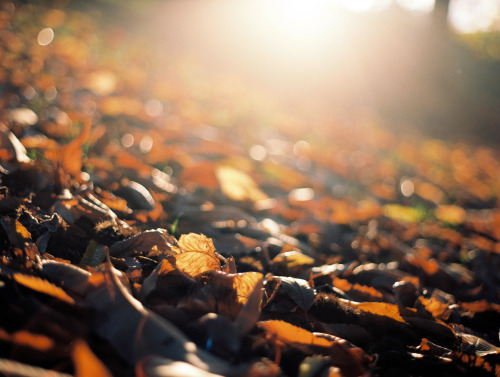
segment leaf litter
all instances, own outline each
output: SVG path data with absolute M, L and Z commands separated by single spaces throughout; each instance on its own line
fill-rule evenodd
M 110 30 L 103 30 L 87 15 L 73 9 L 2 4 L 1 49 L 6 58 L 2 60 L 0 116 L 0 293 L 2 308 L 0 319 L 0 373 L 5 375 L 104 376 L 289 376 L 484 375 L 500 376 L 500 262 L 499 155 L 494 148 L 433 140 L 420 136 L 400 140 L 390 132 L 353 119 L 351 127 L 288 128 L 279 108 L 260 107 L 274 134 L 259 128 L 255 113 L 240 111 L 230 127 L 207 126 L 221 120 L 227 95 L 219 85 L 211 85 L 210 98 L 199 99 L 200 94 L 183 75 L 192 68 L 181 61 L 162 80 L 153 80 L 155 62 L 149 74 L 132 65 L 124 75 L 120 64 L 92 50 L 88 31 L 103 44 L 118 43 L 117 51 L 133 59 L 148 61 L 148 50 L 122 29 L 123 36 L 137 51 L 129 51 Z M 51 20 L 56 35 L 66 29 L 66 38 L 32 49 L 31 20 Z M 151 105 L 169 106 L 170 113 L 160 120 L 151 116 Z M 232 97 L 235 105 L 246 110 L 247 91 Z M 77 52 L 73 35 L 83 36 Z M 72 72 L 70 82 L 58 72 Z M 251 135 L 246 131 L 249 124 L 256 127 Z

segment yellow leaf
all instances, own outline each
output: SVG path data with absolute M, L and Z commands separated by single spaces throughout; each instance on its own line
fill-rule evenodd
M 419 222 L 423 216 L 422 212 L 415 208 L 396 204 L 388 204 L 383 207 L 383 214 L 386 216 L 396 220 L 411 223 Z
M 13 276 L 14 280 L 19 284 L 31 289 L 51 296 L 65 302 L 71 304 L 75 303 L 74 299 L 67 294 L 64 290 L 57 286 L 41 278 L 35 276 L 20 274 L 22 273 L 15 273 Z
M 216 170 L 216 176 L 220 185 L 221 189 L 226 196 L 231 199 L 237 201 L 243 201 L 248 200 L 254 202 L 261 200 L 267 199 L 267 197 L 258 187 L 254 180 L 250 176 L 243 172 L 232 167 L 226 166 L 219 166 Z

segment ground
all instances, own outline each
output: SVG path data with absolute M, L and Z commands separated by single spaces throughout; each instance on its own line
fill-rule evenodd
M 216 376 L 443 376 L 500 375 L 499 336 L 500 312 L 500 163 L 497 149 L 491 146 L 435 139 L 417 134 L 397 135 L 383 127 L 383 120 L 366 111 L 334 117 L 284 109 L 233 77 L 206 75 L 186 59 L 170 59 L 167 71 L 159 69 L 143 41 L 116 27 L 103 28 L 89 13 L 63 8 L 5 3 L 1 9 L 0 137 L 0 301 L 0 370 L 3 375 L 34 376 L 51 370 L 55 376 Z

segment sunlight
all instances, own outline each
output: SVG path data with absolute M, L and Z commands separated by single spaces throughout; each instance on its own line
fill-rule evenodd
M 471 33 L 479 31 L 485 31 L 495 27 L 495 20 L 498 26 L 498 19 L 500 12 L 500 0 L 452 0 L 450 3 L 450 10 L 449 17 L 451 24 L 456 31 L 460 33 Z
M 332 12 L 333 1 L 309 0 L 275 0 L 271 1 L 260 1 L 256 2 L 252 12 L 247 14 L 249 18 L 252 17 L 252 23 L 258 20 L 258 27 L 266 35 L 265 38 L 272 48 L 274 43 L 279 43 L 281 48 L 298 49 L 309 50 L 313 47 L 325 42 L 325 36 L 327 31 L 340 20 L 335 18 L 335 12 Z
M 435 2 L 434 0 L 397 0 L 398 4 L 405 9 L 415 12 L 427 13 L 431 12 L 434 8 Z

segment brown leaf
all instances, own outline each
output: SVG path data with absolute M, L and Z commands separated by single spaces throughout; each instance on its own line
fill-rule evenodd
M 94 311 L 95 331 L 108 342 L 123 359 L 133 365 L 145 357 L 152 355 L 162 356 L 177 361 L 187 362 L 197 367 L 214 373 L 229 374 L 230 368 L 225 362 L 200 349 L 193 343 L 173 324 L 143 307 L 142 303 L 132 296 L 120 280 L 116 269 L 114 269 L 109 260 L 105 264 L 105 271 L 101 273 L 94 273 L 90 278 L 86 296 Z
M 190 165 L 185 167 L 182 173 L 181 180 L 188 188 L 193 188 L 197 186 L 205 187 L 203 188 L 208 189 L 215 189 L 219 188 L 219 184 L 216 175 L 214 163 L 210 161 L 202 161 L 198 162 L 194 162 Z
M 13 276 L 14 280 L 19 284 L 31 289 L 51 296 L 67 303 L 71 304 L 75 303 L 74 299 L 67 294 L 63 289 L 41 278 L 31 275 L 27 275 L 19 273 L 15 273 Z
M 53 163 L 55 174 L 56 184 L 60 185 L 60 187 L 66 187 L 68 183 L 67 180 L 67 175 L 80 181 L 80 175 L 82 167 L 82 147 L 90 135 L 91 125 L 91 119 L 86 119 L 83 129 L 79 136 L 66 145 L 57 147 L 56 149 L 48 150 L 45 154 L 46 158 Z
M 137 253 L 149 253 L 155 246 L 157 252 L 162 254 L 167 253 L 172 250 L 172 246 L 170 237 L 165 229 L 155 229 L 146 231 L 122 241 L 115 242 L 109 249 L 110 255 L 117 257 L 121 256 L 130 255 Z
M 32 236 L 29 232 L 18 220 L 7 217 L 0 218 L 0 223 L 5 232 L 6 232 L 10 242 L 12 243 L 12 245 L 23 250 L 25 242 L 30 241 Z

